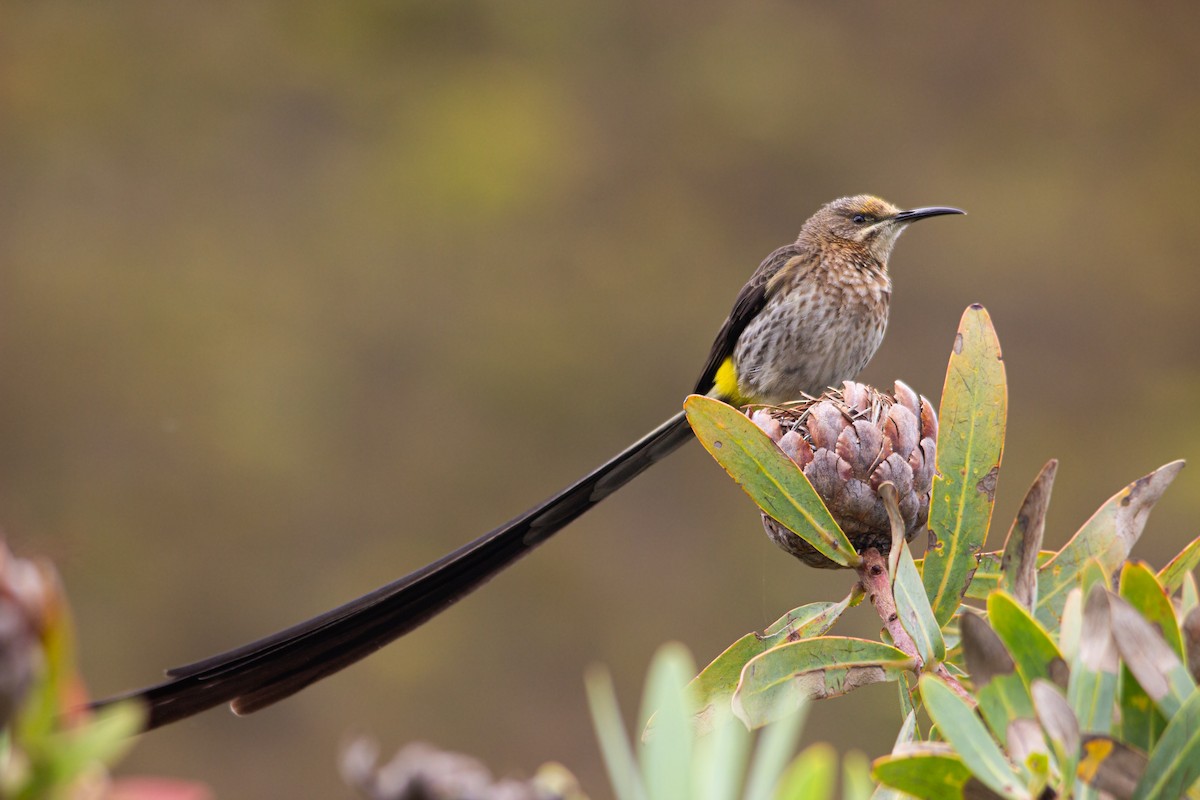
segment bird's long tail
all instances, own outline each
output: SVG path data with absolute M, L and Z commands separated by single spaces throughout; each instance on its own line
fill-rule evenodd
M 163 726 L 229 701 L 237 714 L 250 713 L 277 702 L 363 658 L 430 619 L 477 588 L 649 467 L 682 445 L 692 434 L 682 411 L 613 458 L 545 502 L 427 566 L 330 611 L 259 640 L 193 664 L 169 670 L 165 682 L 97 703 L 98 707 L 133 697 L 148 703 L 147 730 Z

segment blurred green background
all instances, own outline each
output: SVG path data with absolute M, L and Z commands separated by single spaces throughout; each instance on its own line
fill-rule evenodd
M 1010 383 L 1010 432 L 992 541 L 1000 542 L 1026 486 L 1049 456 L 1062 459 L 1047 535 L 1056 546 L 1119 487 L 1170 459 L 1200 457 L 1200 297 L 1197 186 L 1200 181 L 1200 12 L 1194 4 L 1034 4 L 497 2 L 3 3 L 0 18 L 0 523 L 17 552 L 48 554 L 61 568 L 76 610 L 85 676 L 98 696 L 158 680 L 162 668 L 208 655 L 295 622 L 424 564 L 552 493 L 678 409 L 741 282 L 825 200 L 870 191 L 902 205 L 955 204 L 971 213 L 910 230 L 891 262 L 896 284 L 888 339 L 863 378 L 885 385 L 898 376 L 936 400 L 959 314 L 974 300 L 989 307 L 1004 347 Z M 414 738 L 479 755 L 499 773 L 528 774 L 548 758 L 568 763 L 597 798 L 607 795 L 580 681 L 587 664 L 609 664 L 630 711 L 655 646 L 676 637 L 705 662 L 735 638 L 803 602 L 842 596 L 850 576 L 809 571 L 772 548 L 746 498 L 694 444 L 641 479 L 481 592 L 398 644 L 274 709 L 240 721 L 222 709 L 145 737 L 123 770 L 204 779 L 224 797 L 341 796 L 334 753 L 348 731 L 371 732 L 389 749 Z M 897 720 L 890 686 L 818 706 L 806 734 L 875 755 L 889 748 Z M 1200 478 L 1193 465 L 1167 494 L 1136 553 L 1159 564 L 1199 532 Z M 870 635 L 879 625 L 862 609 L 845 630 Z

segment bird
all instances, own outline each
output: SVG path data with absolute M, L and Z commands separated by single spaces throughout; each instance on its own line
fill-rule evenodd
M 237 715 L 250 714 L 281 700 L 365 657 L 429 620 L 506 568 L 693 437 L 682 410 L 618 454 L 545 501 L 430 564 L 332 610 L 235 649 L 166 672 L 166 681 L 93 703 L 94 709 L 130 699 L 142 701 L 146 709 L 143 730 L 158 728 L 228 702 Z M 840 198 L 822 206 L 803 224 L 796 240 L 768 254 L 742 287 L 713 342 L 694 391 L 739 406 L 755 403 L 776 404 L 812 395 L 856 376 L 876 353 L 886 330 L 892 287 L 888 261 L 898 237 L 913 222 L 938 216 L 966 213 L 954 207 L 934 206 L 903 210 L 873 195 Z

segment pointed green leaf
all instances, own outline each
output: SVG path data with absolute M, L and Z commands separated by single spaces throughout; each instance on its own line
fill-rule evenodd
M 842 800 L 870 800 L 875 786 L 870 774 L 870 763 L 866 756 L 855 750 L 850 750 L 843 759 Z
M 734 712 L 750 727 L 755 728 L 789 713 L 808 699 L 820 699 L 840 695 L 864 685 L 896 679 L 916 667 L 915 659 L 895 648 L 880 642 L 853 638 L 827 636 L 781 645 L 756 657 L 746 664 L 733 699 Z
M 1181 797 L 1200 777 L 1200 692 L 1193 692 L 1169 723 L 1159 742 L 1151 754 L 1144 774 L 1133 795 L 1138 800 L 1174 800 Z
M 919 731 L 917 727 L 915 710 L 910 710 L 905 716 L 900 730 L 898 733 L 894 743 L 893 752 L 897 752 L 902 746 L 919 740 Z
M 975 599 L 984 600 L 991 591 L 1002 587 L 1003 576 L 1002 565 L 1003 553 L 996 551 L 982 553 L 979 558 L 979 565 L 968 587 L 965 597 Z M 1038 553 L 1037 562 L 1039 568 L 1057 554 L 1056 551 L 1043 550 Z M 923 566 L 923 559 L 916 562 L 920 570 Z
M 915 713 L 913 694 L 915 683 L 911 686 L 907 676 L 903 676 L 897 681 L 899 705 L 901 716 L 907 720 Z
M 1038 794 L 1042 788 L 1048 785 L 1050 780 L 1050 751 L 1039 723 L 1033 718 L 1032 709 L 1029 717 L 1019 717 L 1011 721 L 1006 732 L 1005 745 L 1009 758 L 1016 766 L 1019 774 L 1033 794 Z
M 1098 558 L 1089 558 L 1084 564 L 1079 575 L 1080 586 L 1085 597 L 1090 591 L 1093 585 L 1098 585 L 1108 589 L 1112 587 L 1112 572 Z
M 646 795 L 637 766 L 636 758 L 622 719 L 611 677 L 607 671 L 600 668 L 591 668 L 587 673 L 585 681 L 589 707 L 605 765 L 616 800 L 646 800 Z
M 777 790 L 774 795 L 774 800 L 821 800 L 832 796 L 836 777 L 837 754 L 829 744 L 819 743 L 809 747 L 796 758 L 782 776 Z
M 134 745 L 134 736 L 142 730 L 147 712 L 142 704 L 133 700 L 128 700 L 101 709 L 82 727 L 55 730 L 37 743 L 28 743 L 32 762 L 33 780 L 18 797 L 36 798 L 58 796 L 55 787 L 60 791 L 76 782 L 77 777 L 97 770 L 119 758 Z
M 707 734 L 696 733 L 697 737 L 692 789 L 695 800 L 728 800 L 737 796 L 740 789 L 744 784 L 745 771 L 753 736 L 734 716 L 728 704 L 714 711 Z
M 1200 777 L 1200 692 L 1193 692 L 1170 722 L 1150 756 L 1150 762 L 1146 766 L 1146 771 L 1134 793 L 1134 798 L 1141 800 L 1174 800 L 1181 797 Z
M 1184 574 L 1181 587 L 1180 594 L 1179 608 L 1181 616 L 1185 616 L 1192 610 L 1200 605 L 1200 590 L 1198 590 L 1196 580 L 1193 574 L 1189 572 Z
M 922 798 L 926 800 L 963 800 L 965 787 L 972 777 L 971 769 L 966 766 L 960 757 L 944 749 L 927 746 L 923 749 L 898 755 L 885 756 L 875 761 L 872 774 L 882 784 L 903 793 L 905 797 Z
M 1016 599 L 1004 592 L 998 591 L 989 595 L 987 607 L 988 620 L 1012 657 L 1018 673 L 1027 687 L 1031 686 L 1034 679 L 1041 678 L 1065 685 L 1066 662 L 1049 634 Z
M 1102 585 L 1095 585 L 1090 590 L 1084 604 L 1082 630 L 1077 658 L 1072 665 L 1067 694 L 1068 700 L 1079 722 L 1081 731 L 1089 733 L 1109 734 L 1112 729 L 1119 661 L 1108 604 L 1108 592 Z
M 780 776 L 796 750 L 805 716 L 806 705 L 802 704 L 797 713 L 786 715 L 766 727 L 761 736 L 753 757 L 746 783 L 745 800 L 768 800 L 778 783 Z
M 1156 576 L 1144 562 L 1130 562 L 1122 569 L 1118 592 L 1146 619 L 1155 625 L 1178 656 L 1183 657 L 1182 641 L 1171 602 Z M 1136 680 L 1127 665 L 1122 665 L 1119 681 L 1119 694 L 1121 711 L 1120 724 L 1122 741 L 1149 753 L 1166 725 L 1166 719 L 1156 707 L 1149 696 Z
M 652 730 L 648 728 L 641 747 L 642 776 L 649 800 L 671 800 L 678 795 L 679 787 L 691 785 L 694 737 L 691 727 L 691 704 L 685 689 L 689 677 L 696 672 L 690 654 L 679 643 L 670 643 L 660 648 L 652 662 L 645 688 L 642 709 L 642 719 L 649 720 L 653 715 L 654 723 Z
M 699 395 L 691 395 L 684 404 L 688 421 L 700 442 L 764 512 L 801 537 L 829 559 L 840 565 L 853 567 L 860 561 L 857 553 L 801 470 L 759 427 L 738 410 L 717 400 Z
M 750 659 L 778 645 L 823 634 L 828 631 L 848 606 L 849 596 L 839 603 L 820 602 L 798 607 L 769 626 L 763 634 L 750 633 L 735 642 L 702 670 L 689 686 L 697 702 L 696 722 L 701 732 L 708 730 L 713 713 L 718 706 L 727 706 L 740 679 L 742 670 Z
M 1177 620 L 1167 592 L 1152 569 L 1145 562 L 1139 561 L 1127 562 L 1121 572 L 1118 593 L 1149 622 L 1154 625 L 1178 657 L 1184 658 L 1183 645 Z
M 1040 678 L 1033 681 L 1031 693 L 1037 719 L 1054 749 L 1059 769 L 1058 796 L 1066 796 L 1074 782 L 1081 743 L 1081 735 L 1077 718 L 1059 688 L 1049 681 Z
M 1009 532 L 1001 561 L 1002 587 L 1026 607 L 1031 609 L 1036 608 L 1038 555 L 1040 551 L 1044 533 L 1045 520 L 1058 462 L 1052 458 L 1042 469 L 1028 491 L 1016 518 Z
M 1079 573 L 1089 559 L 1096 558 L 1110 573 L 1119 568 L 1140 536 L 1150 512 L 1159 498 L 1184 466 L 1184 461 L 1174 461 L 1130 484 L 1105 502 L 1066 544 L 1059 553 L 1039 569 L 1039 590 L 1038 619 L 1051 628 L 1060 615 L 1067 591 L 1077 583 Z
M 1126 601 L 1117 595 L 1106 594 L 1114 645 L 1119 651 L 1121 657 L 1142 687 L 1166 718 L 1172 718 L 1183 703 L 1196 689 L 1196 685 L 1183 662 L 1157 629 Z M 1085 609 L 1085 636 L 1088 625 Z
M 909 702 L 909 710 L 905 712 L 904 721 L 894 743 L 892 754 L 897 755 L 911 750 L 911 746 L 919 733 L 916 726 L 916 713 Z M 885 784 L 881 783 L 871 796 L 871 800 L 905 800 L 907 795 Z M 898 683 L 903 687 L 907 679 L 901 679 Z M 905 697 L 909 696 L 907 691 L 901 692 Z
M 913 640 L 926 668 L 931 668 L 945 659 L 946 653 L 945 644 L 939 627 L 907 543 L 901 538 L 893 592 L 898 616 L 902 626 Z
M 943 735 L 973 774 L 986 786 L 1006 798 L 1030 798 L 1029 792 L 1012 769 L 1001 750 L 970 706 L 942 681 L 926 673 L 919 680 L 923 700 L 928 713 Z
M 1058 644 L 1063 657 L 1067 664 L 1073 663 L 1078 656 L 1080 638 L 1082 634 L 1083 596 L 1081 587 L 1075 587 L 1067 593 L 1063 609 L 1061 625 L 1059 629 Z
M 778 619 L 766 628 L 763 633 L 764 641 L 769 641 L 769 646 L 825 634 L 834 624 L 851 604 L 852 593 L 836 604 L 826 601 L 810 603 L 792 610 Z
M 1200 562 L 1200 536 L 1193 540 L 1164 567 L 1158 574 L 1159 581 L 1169 594 L 1179 589 L 1185 575 L 1192 572 Z
M 1002 455 L 1007 405 L 1006 378 L 999 343 L 986 310 L 975 304 L 966 310 L 960 324 L 949 363 L 941 400 L 935 474 L 929 517 L 931 544 L 924 559 L 923 580 L 938 623 L 945 624 L 955 612 L 977 566 L 976 559 L 984 544 L 994 504 L 994 493 Z
M 979 615 L 965 611 L 960 617 L 963 636 L 963 646 L 967 667 L 975 687 L 975 696 L 979 703 L 980 711 L 991 730 L 1002 745 L 1009 746 L 1007 739 L 1009 729 L 1013 722 L 1020 719 L 1032 719 L 1035 714 L 1028 689 L 1017 672 L 1012 657 L 994 630 Z

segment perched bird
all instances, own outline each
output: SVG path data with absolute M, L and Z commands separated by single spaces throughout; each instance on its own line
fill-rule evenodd
M 931 207 L 903 211 L 876 197 L 862 195 L 836 200 L 822 207 L 804 223 L 796 241 L 769 254 L 742 288 L 717 335 L 694 391 L 736 404 L 782 402 L 820 393 L 827 387 L 855 377 L 876 352 L 885 332 L 892 289 L 887 263 L 897 238 L 911 222 L 940 215 L 965 213 L 955 208 Z M 97 703 L 103 705 L 132 697 L 148 704 L 147 730 L 164 725 L 229 701 L 237 714 L 251 713 L 278 701 L 374 652 L 449 607 L 688 440 L 692 433 L 681 411 L 625 450 L 548 500 L 431 564 L 340 607 L 259 640 L 193 664 L 169 670 L 165 682 Z

